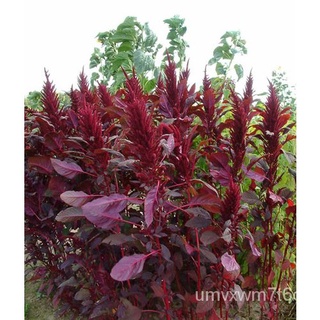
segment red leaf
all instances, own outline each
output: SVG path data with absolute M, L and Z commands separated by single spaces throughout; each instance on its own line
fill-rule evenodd
M 208 299 L 204 301 L 200 301 L 197 303 L 196 312 L 197 313 L 205 313 L 210 310 L 214 307 L 214 303 L 212 299 Z
M 47 133 L 54 131 L 54 127 L 49 121 L 45 119 L 40 117 L 36 117 L 35 120 L 39 124 L 41 132 L 44 136 Z
M 289 215 L 291 213 L 295 214 L 296 210 L 296 206 L 294 205 L 295 206 L 290 206 L 286 208 L 286 214 Z
M 216 195 L 217 194 L 204 192 L 200 194 L 195 196 L 191 199 L 191 200 L 189 204 L 191 206 L 201 206 L 207 210 L 212 213 L 219 213 L 220 211 L 221 199 Z
M 60 196 L 61 200 L 63 201 L 67 204 L 74 207 L 80 207 L 86 203 L 90 200 L 90 198 L 95 197 L 96 196 L 89 195 L 82 191 L 64 191 Z
M 240 272 L 240 267 L 236 260 L 235 259 L 234 255 L 230 255 L 230 254 L 226 252 L 221 257 L 221 262 L 223 266 L 226 270 L 227 271 L 234 271 L 239 270 Z
M 289 268 L 290 266 L 290 262 L 287 258 L 283 263 L 281 267 L 282 270 L 285 270 Z
M 275 276 L 275 272 L 272 270 L 271 270 L 268 276 L 268 282 L 267 280 L 268 286 L 269 287 L 270 287 Z
M 275 261 L 278 266 L 283 259 L 283 255 L 281 251 L 279 250 L 281 249 L 277 249 L 276 251 L 275 249 Z
M 206 231 L 204 232 L 203 232 L 200 238 L 200 241 L 206 246 L 210 244 L 211 244 L 216 241 L 220 238 L 215 232 L 211 231 Z
M 241 288 L 240 286 L 235 283 L 234 284 L 234 293 L 235 299 L 237 303 L 239 310 L 242 308 L 245 302 L 245 297 L 244 293 Z
M 86 218 L 91 222 L 97 226 L 103 229 L 108 230 L 112 228 L 122 219 L 119 213 L 125 209 L 127 205 L 129 199 L 127 196 L 120 194 L 111 194 L 113 195 L 103 197 L 92 201 L 82 206 L 83 212 Z
M 204 257 L 208 259 L 211 263 L 215 263 L 214 264 L 218 262 L 218 261 L 214 253 L 213 253 L 206 248 L 202 249 L 200 247 L 200 251 Z
M 65 223 L 66 222 L 78 220 L 84 218 L 84 215 L 82 209 L 73 207 L 70 207 L 66 209 L 59 212 L 55 218 L 57 221 Z
M 124 244 L 126 243 L 134 240 L 131 236 L 119 233 L 115 234 L 112 234 L 110 235 L 101 242 L 104 243 L 111 245 L 115 245 L 119 246 Z
M 57 173 L 61 175 L 70 179 L 74 178 L 76 176 L 81 173 L 85 173 L 79 165 L 73 162 L 62 161 L 60 160 L 51 158 L 51 162 L 53 167 Z
M 248 288 L 254 288 L 257 284 L 257 282 L 255 278 L 253 277 L 255 276 L 246 276 L 243 281 L 242 283 L 242 287 L 243 289 Z
M 224 272 L 223 274 L 224 278 L 231 280 L 234 280 L 239 276 L 240 272 L 240 267 L 235 258 L 234 255 L 229 255 L 226 251 L 221 257 L 221 262 L 224 268 Z
M 47 190 L 46 189 L 45 195 L 51 197 L 57 197 L 59 200 L 60 195 L 65 191 L 70 188 L 70 187 L 63 177 L 53 175 L 50 179 Z
M 122 304 L 123 304 L 125 308 L 125 312 L 123 316 L 121 316 L 121 319 L 124 320 L 140 320 L 142 314 L 142 310 L 135 306 L 133 306 L 129 300 L 122 298 L 121 297 Z
M 214 309 L 213 308 L 211 312 L 213 313 L 209 316 L 211 317 L 207 320 L 221 320 L 221 318 L 219 317 Z
M 218 153 L 210 154 L 209 158 L 211 162 L 214 166 L 214 167 L 219 168 L 224 168 L 226 171 L 231 172 L 230 167 L 228 164 L 229 159 L 227 155 L 227 154 L 220 152 L 216 152 Z
M 292 200 L 292 199 L 289 198 L 287 201 L 289 208 L 291 206 L 295 206 L 295 204 Z
M 265 173 L 262 168 L 256 167 L 252 170 L 247 171 L 247 168 L 244 166 L 242 166 L 242 168 L 244 171 L 246 176 L 253 180 L 257 181 L 258 182 L 263 182 L 265 178 L 266 178 Z
M 257 257 L 261 256 L 261 253 L 257 247 L 255 243 L 255 241 L 252 235 L 248 229 L 248 235 L 247 233 L 246 238 L 248 238 L 250 247 L 251 247 L 252 254 Z
M 113 279 L 119 281 L 125 281 L 133 278 L 137 276 L 143 269 L 145 261 L 148 257 L 150 255 L 139 254 L 135 254 L 131 256 L 126 256 L 121 259 L 118 263 L 116 263 L 112 269 L 110 274 Z
M 75 294 L 74 299 L 79 301 L 88 300 L 89 300 L 89 299 L 91 295 L 89 289 L 83 288 L 82 288 Z
M 241 200 L 250 205 L 255 205 L 253 204 L 260 205 L 261 203 L 261 201 L 260 201 L 258 196 L 257 195 L 253 190 L 250 190 L 243 193 L 242 196 Z
M 163 154 L 167 156 L 170 156 L 173 151 L 175 147 L 175 143 L 174 136 L 173 134 L 169 134 L 167 140 L 163 139 L 160 142 L 160 143 L 163 148 Z
M 208 157 L 213 166 L 210 170 L 210 174 L 214 177 L 214 179 L 221 183 L 223 185 L 228 185 L 229 183 L 231 173 L 231 169 L 228 163 L 229 159 L 227 155 L 227 154 L 220 152 L 212 154 Z
M 273 204 L 278 204 L 276 203 L 283 204 L 283 199 L 281 197 L 269 190 L 268 189 L 268 194 L 270 199 L 272 200 Z
M 58 132 L 48 132 L 44 137 L 44 143 L 47 148 L 54 151 L 57 150 L 61 150 L 63 143 L 64 134 L 62 132 L 56 133 Z
M 28 160 L 28 164 L 29 168 L 34 167 L 41 173 L 49 174 L 53 172 L 53 167 L 51 163 L 50 158 L 45 156 L 35 156 L 33 157 L 29 157 Z
M 154 215 L 154 211 L 156 210 L 156 206 L 158 202 L 158 186 L 156 186 L 148 192 L 147 196 L 146 196 L 144 205 L 145 207 L 145 221 L 148 228 L 151 224 L 152 224 Z
M 204 228 L 210 225 L 211 224 L 211 220 L 203 218 L 204 217 L 197 216 L 192 218 L 186 222 L 185 226 L 191 228 Z
M 151 285 L 152 290 L 153 290 L 155 298 L 156 297 L 163 298 L 165 296 L 164 291 L 162 287 L 159 283 L 153 282 Z

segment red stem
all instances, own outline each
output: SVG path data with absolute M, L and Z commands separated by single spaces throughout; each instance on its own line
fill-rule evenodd
M 200 252 L 200 248 L 199 233 L 198 229 L 195 229 L 196 234 L 197 250 L 198 251 L 197 258 L 197 284 L 198 292 L 202 291 L 201 290 L 201 267 Z

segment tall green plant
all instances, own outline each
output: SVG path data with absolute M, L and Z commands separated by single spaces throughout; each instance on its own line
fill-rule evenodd
M 226 77 L 228 72 L 232 69 L 232 66 L 235 71 L 239 81 L 243 76 L 243 68 L 241 64 L 235 64 L 234 60 L 237 54 L 247 54 L 246 41 L 240 37 L 242 36 L 239 31 L 227 31 L 221 38 L 220 45 L 215 48 L 213 52 L 213 57 L 209 61 L 209 65 L 215 65 L 215 69 L 218 76 Z
M 142 24 L 134 17 L 127 17 L 116 29 L 100 33 L 96 36 L 101 44 L 101 48 L 95 48 L 90 59 L 90 68 L 97 68 L 97 71 L 92 73 L 91 82 L 92 86 L 96 80 L 106 84 L 111 84 L 111 89 L 116 90 L 124 80 L 124 69 L 127 73 L 131 73 L 134 64 L 137 73 L 143 78 L 147 78 L 147 72 L 155 72 L 155 58 L 158 51 L 162 46 L 157 43 L 157 36 L 152 32 L 147 23 Z
M 99 33 L 97 37 L 101 44 L 101 48 L 95 48 L 90 59 L 90 69 L 96 68 L 91 77 L 91 86 L 97 80 L 102 83 L 110 85 L 110 89 L 113 93 L 122 85 L 125 80 L 123 70 L 128 74 L 132 74 L 133 66 L 138 77 L 145 91 L 150 92 L 155 86 L 160 73 L 164 68 L 167 55 L 176 63 L 177 67 L 181 69 L 185 60 L 185 50 L 188 46 L 183 37 L 188 29 L 184 25 L 184 20 L 177 15 L 163 22 L 169 26 L 169 31 L 167 37 L 169 41 L 169 46 L 163 51 L 163 58 L 160 65 L 156 64 L 159 50 L 165 46 L 158 43 L 158 39 L 147 23 L 143 24 L 137 21 L 136 17 L 129 16 L 114 30 Z

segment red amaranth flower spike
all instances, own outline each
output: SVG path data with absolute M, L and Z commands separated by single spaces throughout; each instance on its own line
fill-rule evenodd
M 232 179 L 230 179 L 229 186 L 226 192 L 225 197 L 222 203 L 221 210 L 221 215 L 224 221 L 226 221 L 232 218 L 232 215 L 235 216 L 238 214 L 240 207 L 240 202 L 241 198 L 239 185 L 235 183 Z
M 95 89 L 91 92 L 89 86 L 89 84 L 87 78 L 84 73 L 84 71 L 83 69 L 78 78 L 78 86 L 81 93 L 85 98 L 86 101 L 92 104 L 94 103 L 98 103 L 99 101 L 99 100 L 96 94 Z
M 223 109 L 219 107 L 219 103 L 221 100 L 223 93 L 221 89 L 215 90 L 212 86 L 211 82 L 205 70 L 205 73 L 203 81 L 203 95 L 199 98 L 199 102 L 203 104 L 203 108 L 196 110 L 197 115 L 199 116 L 202 122 L 202 126 L 200 132 L 202 136 L 206 136 L 214 141 L 217 141 L 220 135 L 221 131 L 218 124 L 219 116 Z
M 90 147 L 92 150 L 102 148 L 104 144 L 102 136 L 102 126 L 101 119 L 94 105 L 86 102 L 84 96 L 82 102 L 82 107 L 79 111 L 80 117 L 79 122 L 80 130 L 82 133 L 84 139 L 88 142 Z
M 248 114 L 250 112 L 250 108 L 253 101 L 253 92 L 254 94 L 253 87 L 253 80 L 252 73 L 251 71 L 247 79 L 245 89 L 243 93 L 243 96 L 242 103 L 246 113 Z
M 46 69 L 45 71 L 46 81 L 45 81 L 42 92 L 41 93 L 41 102 L 43 106 L 43 109 L 46 114 L 57 131 L 59 131 L 62 124 L 61 123 L 60 119 L 61 113 L 61 109 L 59 109 L 60 102 L 54 86 L 52 82 L 50 82 L 49 78 L 49 74 Z
M 248 128 L 248 114 L 242 100 L 238 97 L 236 93 L 231 88 L 232 110 L 232 114 L 233 118 L 230 124 L 230 136 L 231 157 L 233 161 L 232 171 L 233 175 L 233 178 L 237 180 L 239 177 L 239 172 L 242 166 L 243 161 L 246 150 L 246 139 Z
M 269 95 L 266 102 L 265 106 L 265 110 L 261 112 L 262 118 L 263 119 L 261 124 L 257 126 L 261 131 L 263 139 L 263 145 L 265 154 L 265 158 L 269 168 L 267 175 L 267 178 L 271 186 L 275 183 L 276 178 L 276 174 L 278 163 L 278 159 L 280 155 L 282 146 L 280 142 L 280 135 L 281 135 L 285 125 L 290 118 L 290 114 L 286 113 L 287 110 L 281 110 L 279 100 L 277 96 L 276 91 L 272 83 L 269 83 Z
M 132 143 L 129 149 L 136 159 L 140 160 L 141 168 L 147 173 L 149 168 L 152 172 L 157 166 L 160 160 L 161 154 L 161 150 L 159 146 L 159 140 L 157 136 L 157 132 L 153 124 L 152 117 L 147 111 L 145 98 L 138 80 L 134 73 L 132 78 L 130 78 L 126 75 L 127 80 L 126 83 L 125 97 L 122 103 L 125 108 L 125 111 L 127 115 L 127 137 Z M 152 181 L 155 177 L 149 177 Z

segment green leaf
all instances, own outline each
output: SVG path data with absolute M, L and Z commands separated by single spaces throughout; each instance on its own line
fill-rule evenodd
M 118 51 L 119 52 L 132 52 L 133 50 L 133 46 L 132 42 L 127 41 L 125 42 L 124 42 L 119 46 Z
M 216 71 L 217 75 L 226 75 L 226 69 L 224 65 L 222 63 L 218 62 L 217 61 L 216 67 Z
M 144 41 L 144 46 L 145 50 L 149 52 L 153 52 L 154 51 L 153 49 L 156 44 L 156 43 L 158 39 L 156 35 L 150 29 L 148 24 L 147 22 L 144 26 L 144 30 L 146 35 L 146 37 Z
M 167 39 L 172 40 L 176 39 L 177 35 L 177 33 L 173 30 L 169 32 L 167 36 Z
M 213 52 L 213 57 L 211 60 L 210 58 L 211 64 L 213 64 L 219 61 L 223 56 L 223 50 L 221 46 L 217 46 Z
M 234 68 L 237 74 L 238 78 L 237 80 L 239 81 L 243 76 L 243 69 L 242 65 L 238 64 L 236 64 L 235 63 Z
M 178 17 L 180 16 L 175 15 L 175 16 L 169 19 L 165 19 L 164 22 L 168 24 L 170 28 L 176 29 L 183 25 L 183 24 L 185 20 L 185 19 Z
M 89 67 L 90 69 L 94 68 L 98 66 L 100 62 L 100 58 L 97 56 L 92 55 L 90 59 L 90 63 Z
M 154 61 L 151 57 L 147 55 L 140 49 L 139 49 L 135 51 L 133 55 L 133 64 L 138 74 L 140 74 L 146 71 L 152 70 L 154 67 Z

